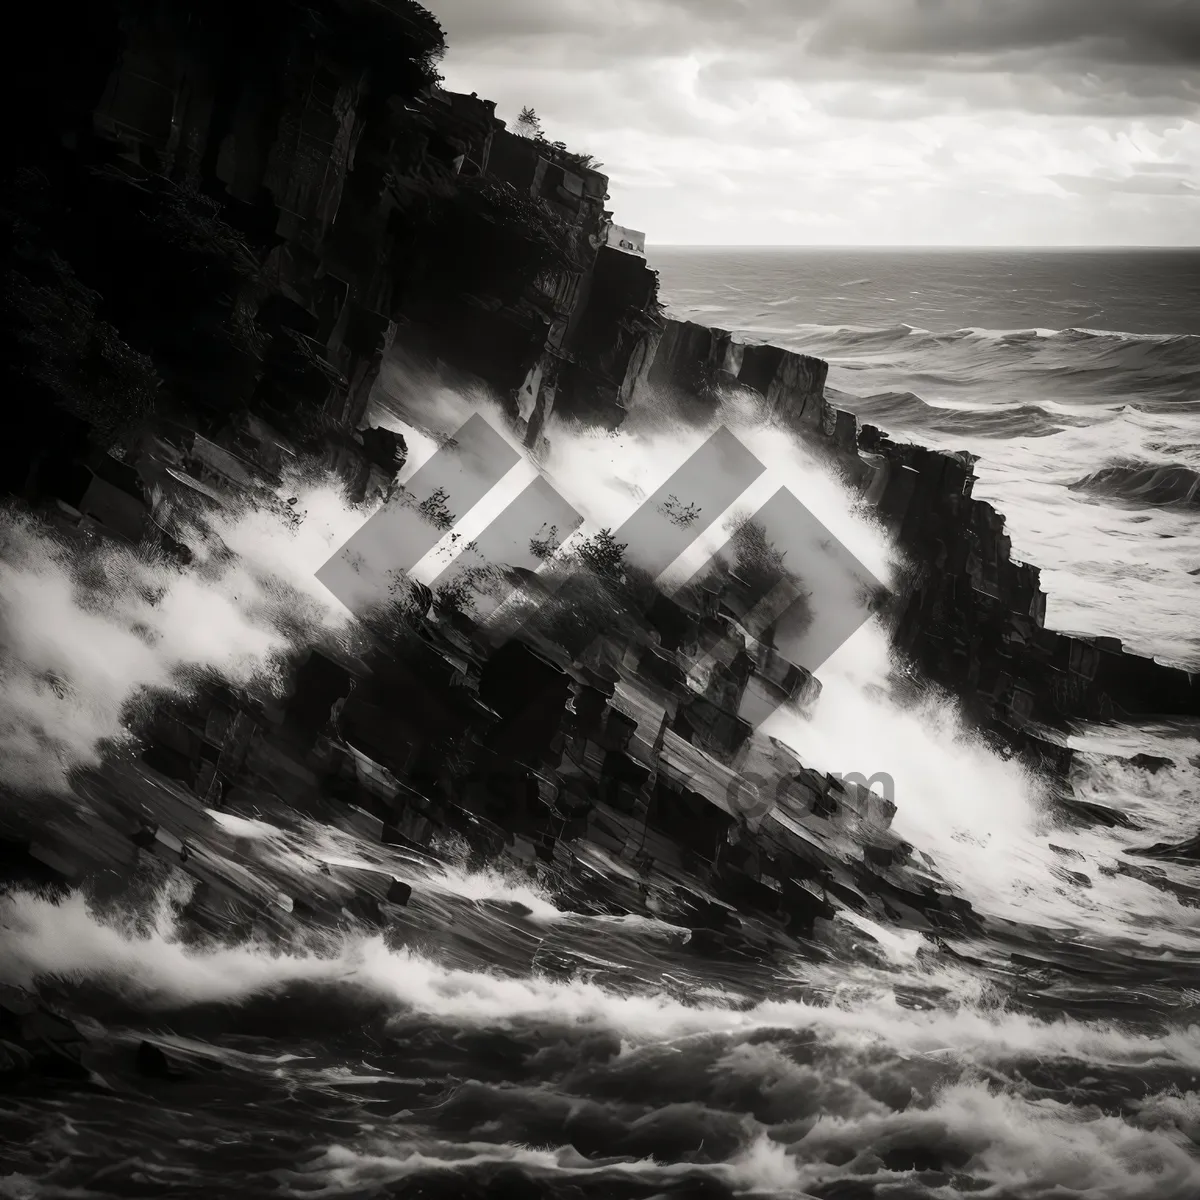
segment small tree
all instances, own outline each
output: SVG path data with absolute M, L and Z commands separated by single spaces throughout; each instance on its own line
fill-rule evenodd
M 537 534 L 530 540 L 529 549 L 531 556 L 543 560 L 549 558 L 558 547 L 559 541 L 557 525 L 549 525 L 548 530 L 545 522 Z
M 696 503 L 683 503 L 672 493 L 659 507 L 659 511 L 664 515 L 674 524 L 682 528 L 686 528 L 692 525 L 699 518 L 701 509 Z
M 625 573 L 625 562 L 624 553 L 627 545 L 617 542 L 610 529 L 605 528 L 580 542 L 576 550 L 577 558 L 595 573 L 607 579 L 617 581 L 621 580 Z
M 540 119 L 533 108 L 529 106 L 524 106 L 521 111 L 516 122 L 517 129 L 523 136 L 540 139 L 543 135 Z
M 735 522 L 731 538 L 734 560 L 729 566 L 749 585 L 764 594 L 779 581 L 789 574 L 784 555 L 771 541 L 763 524 L 752 517 L 743 517 Z
M 425 499 L 416 505 L 416 510 L 421 517 L 438 528 L 444 530 L 450 529 L 454 523 L 455 518 L 448 508 L 446 502 L 449 497 L 447 490 L 442 487 L 438 487 Z

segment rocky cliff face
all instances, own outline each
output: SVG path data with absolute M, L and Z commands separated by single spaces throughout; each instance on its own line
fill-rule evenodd
M 2 360 L 11 414 L 0 486 L 126 542 L 161 536 L 147 519 L 148 488 L 181 490 L 201 506 L 234 489 L 269 499 L 287 461 L 308 452 L 341 473 L 354 497 L 392 486 L 406 450 L 399 439 L 359 427 L 385 356 L 402 351 L 480 378 L 504 400 L 528 447 L 537 450 L 553 410 L 613 428 L 654 389 L 706 414 L 723 387 L 754 390 L 780 421 L 821 449 L 892 525 L 915 570 L 894 611 L 897 644 L 1009 744 L 1061 769 L 1063 757 L 1034 727 L 1121 712 L 1200 712 L 1197 681 L 1110 643 L 1048 632 L 1036 568 L 1013 562 L 1000 514 L 971 496 L 972 461 L 896 443 L 824 400 L 826 363 L 663 316 L 637 235 L 611 228 L 606 179 L 580 156 L 506 130 L 489 102 L 435 87 L 441 29 L 410 0 L 246 0 L 241 4 L 116 0 L 33 12 L 44 28 L 9 62 L 16 151 L 2 182 L 6 308 Z M 808 932 L 835 902 L 931 928 L 973 920 L 889 829 L 891 805 L 863 787 L 815 773 L 778 745 L 753 736 L 742 709 L 752 691 L 804 702 L 815 682 L 741 627 L 737 586 L 713 588 L 683 603 L 614 583 L 603 572 L 575 591 L 564 585 L 552 625 L 498 649 L 470 621 L 417 596 L 404 628 L 383 630 L 374 652 L 351 662 L 310 656 L 283 707 L 213 688 L 158 713 L 139 762 L 107 765 L 94 783 L 92 808 L 0 842 L 4 878 L 70 884 L 124 869 L 141 853 L 176 861 L 201 883 L 191 914 L 202 925 L 352 918 L 377 922 L 393 896 L 344 879 L 309 899 L 254 894 L 185 844 L 214 837 L 192 801 L 219 808 L 248 796 L 355 823 L 383 842 L 427 850 L 438 828 L 460 831 L 480 853 L 505 852 L 554 867 L 568 891 L 573 863 L 595 849 L 625 862 L 585 903 L 635 907 L 651 891 L 692 927 L 748 939 L 729 906 Z M 701 687 L 688 683 L 688 670 L 717 655 Z
M 412 0 L 325 0 L 315 5 L 259 0 L 240 5 L 120 0 L 47 15 L 39 49 L 9 77 L 28 117 L 4 183 L 8 314 L 5 362 L 10 393 L 29 427 L 6 463 L 5 485 L 32 498 L 57 486 L 26 468 L 26 450 L 41 459 L 94 459 L 155 414 L 177 416 L 210 434 L 246 408 L 314 445 L 357 429 L 384 354 L 394 337 L 481 377 L 517 410 L 535 446 L 559 385 L 583 406 L 614 406 L 639 315 L 653 303 L 654 277 L 641 257 L 608 246 L 607 179 L 565 150 L 505 131 L 490 102 L 439 90 L 433 68 L 444 44 L 437 22 Z

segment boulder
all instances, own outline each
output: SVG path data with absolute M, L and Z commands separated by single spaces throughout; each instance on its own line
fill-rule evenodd
M 1131 849 L 1128 853 L 1144 857 L 1183 861 L 1200 862 L 1200 831 L 1192 837 L 1177 843 L 1156 843 L 1148 847 Z
M 343 912 L 353 920 L 376 929 L 383 929 L 388 923 L 388 919 L 381 907 L 379 899 L 368 893 L 359 891 L 343 904 Z
M 1140 753 L 1127 760 L 1130 765 L 1156 775 L 1160 770 L 1174 766 L 1174 760 L 1166 757 Z
M 180 1066 L 159 1046 L 151 1042 L 143 1040 L 138 1046 L 135 1059 L 136 1070 L 144 1077 L 161 1080 L 178 1080 L 186 1078 L 188 1073 Z

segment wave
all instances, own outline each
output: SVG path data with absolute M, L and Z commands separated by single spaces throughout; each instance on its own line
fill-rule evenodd
M 349 634 L 349 612 L 316 580 L 316 568 L 363 521 L 331 479 L 286 479 L 278 495 L 299 497 L 300 521 L 288 519 L 279 508 L 242 503 L 206 517 L 180 512 L 168 523 L 193 556 L 187 567 L 144 555 L 133 547 L 106 539 L 82 548 L 57 536 L 46 521 L 14 508 L 0 509 L 0 675 L 4 680 L 5 709 L 0 724 L 0 783 L 65 793 L 72 770 L 98 765 L 106 749 L 131 743 L 129 715 L 149 697 L 184 694 L 208 671 L 238 685 L 272 686 L 281 664 L 304 647 L 339 642 Z
M 885 392 L 859 398 L 827 388 L 834 403 L 842 402 L 862 419 L 900 428 L 913 426 L 951 434 L 966 434 L 984 437 L 1046 436 L 1059 432 L 1065 425 L 1079 422 L 1081 418 L 1048 413 L 1039 406 L 1031 404 L 987 409 L 973 408 L 949 408 L 931 405 L 912 392 Z
M 1119 341 L 1134 344 L 1194 346 L 1200 343 L 1200 334 L 1153 334 L 1075 327 L 1056 329 L 1037 328 L 998 330 L 979 327 L 965 327 L 954 331 L 947 336 L 967 335 L 984 340 L 1059 340 L 1078 343 Z
M 998 330 L 981 327 L 963 327 L 946 333 L 942 335 L 951 338 L 971 338 L 984 341 L 998 341 L 1016 343 L 1051 339 L 1067 331 L 1035 327 L 1023 329 Z
M 1117 455 L 1194 466 L 1195 420 L 1200 414 L 1200 337 L 1127 334 L 1100 330 L 1062 329 L 999 330 L 966 328 L 940 333 L 899 325 L 882 327 L 808 325 L 776 332 L 775 340 L 826 359 L 831 364 L 826 388 L 831 402 L 888 431 L 995 442 L 1031 438 L 1043 439 L 1074 429 L 1128 421 L 1138 425 L 1135 441 L 1120 436 L 1081 441 L 1064 481 L 1089 475 L 1112 462 Z M 1024 461 L 1038 454 L 1032 447 L 1016 448 L 1008 458 Z M 975 450 L 990 462 L 997 453 L 986 443 Z M 1168 494 L 1162 502 L 1179 502 Z
M 883 327 L 814 324 L 749 330 L 754 337 L 784 342 L 795 349 L 829 358 L 834 366 L 850 365 L 860 358 L 873 365 L 903 365 L 909 375 L 916 371 L 984 369 L 1021 368 L 1058 377 L 1078 374 L 1093 383 L 1107 378 L 1118 395 L 1121 389 L 1137 392 L 1154 389 L 1170 390 L 1176 400 L 1185 399 L 1184 384 L 1200 373 L 1200 334 L 1163 335 L 1071 328 L 992 329 L 973 327 L 936 331 L 901 323 Z M 1127 372 L 1132 376 L 1121 381 L 1107 372 Z M 977 382 L 988 382 L 985 374 Z
M 1169 1028 L 1156 1035 L 1122 1029 L 1113 1024 L 1060 1018 L 1045 1020 L 992 1003 L 969 976 L 931 965 L 913 981 L 932 989 L 949 985 L 960 997 L 952 1006 L 915 1009 L 898 1001 L 894 988 L 901 978 L 889 972 L 869 972 L 836 1004 L 810 992 L 789 998 L 785 984 L 772 997 L 747 1005 L 744 997 L 634 990 L 620 992 L 594 983 L 448 967 L 412 949 L 390 947 L 382 936 L 343 935 L 319 952 L 249 942 L 198 946 L 180 941 L 170 906 L 161 903 L 150 921 L 106 922 L 78 892 L 61 901 L 17 892 L 0 899 L 0 981 L 25 987 L 50 980 L 100 985 L 144 1012 L 182 1012 L 207 1005 L 237 1005 L 270 996 L 286 1006 L 291 989 L 307 986 L 345 989 L 388 1002 L 397 1023 L 413 1018 L 448 1026 L 482 1029 L 536 1027 L 557 1031 L 606 1029 L 635 1044 L 707 1035 L 750 1035 L 765 1029 L 808 1030 L 849 1049 L 875 1043 L 901 1055 L 945 1054 L 967 1061 L 1000 1065 L 1048 1055 L 1143 1067 L 1200 1071 L 1200 1045 L 1187 1028 Z
M 182 945 L 167 921 L 139 930 L 106 924 L 77 896 L 58 903 L 19 894 L 0 901 L 0 976 L 84 984 L 122 995 L 137 1012 L 177 1029 L 168 1051 L 195 1040 L 207 1007 L 222 1006 L 225 1033 L 254 1030 L 255 1054 L 243 1053 L 205 1087 L 274 1088 L 291 1099 L 335 1095 L 349 1106 L 344 1117 L 319 1128 L 324 1147 L 272 1172 L 290 1195 L 342 1194 L 401 1184 L 423 1194 L 422 1181 L 452 1172 L 452 1195 L 501 1193 L 473 1189 L 502 1171 L 513 1195 L 649 1196 L 621 1181 L 664 1187 L 700 1177 L 720 1186 L 686 1194 L 834 1194 L 844 1182 L 960 1195 L 982 1189 L 1038 1197 L 1193 1197 L 1200 1186 L 1200 1165 L 1190 1151 L 1200 1129 L 1200 1095 L 1185 1089 L 1200 1068 L 1195 1029 L 1168 1028 L 1155 1035 L 1070 1017 L 1048 1020 L 1006 1009 L 974 978 L 928 960 L 905 971 L 814 969 L 809 978 L 780 979 L 774 997 L 754 1003 L 709 989 L 625 988 L 452 966 L 378 938 L 345 937 L 322 953 L 250 943 L 202 948 Z M 215 1139 L 200 1170 L 215 1172 L 227 1134 L 197 1120 L 186 1132 L 194 1148 Z M 364 1069 L 331 1068 L 311 1055 L 314 1038 Z M 352 1106 L 402 1096 L 383 1123 Z M 941 998 L 925 1005 L 904 998 L 914 992 Z M 76 1123 L 98 1123 L 104 1116 L 80 1111 Z M 496 1076 L 507 1063 L 522 1065 L 515 1075 Z
M 1135 462 L 1108 466 L 1087 475 L 1068 485 L 1070 490 L 1146 505 L 1191 508 L 1200 508 L 1200 471 L 1184 465 L 1168 465 Z
M 1070 327 L 1059 329 L 1036 327 L 1001 329 L 971 326 L 940 330 L 932 330 L 902 322 L 892 326 L 802 324 L 794 327 L 794 332 L 853 343 L 857 341 L 898 341 L 911 335 L 919 335 L 947 342 L 966 341 L 992 342 L 1018 345 L 1041 342 L 1057 342 L 1076 345 L 1096 343 L 1159 347 L 1191 352 L 1200 357 L 1200 334 L 1144 334 L 1118 331 Z
M 929 332 L 902 323 L 894 326 L 880 327 L 845 325 L 836 326 L 814 325 L 803 325 L 787 330 L 771 331 L 778 333 L 790 333 L 795 337 L 826 350 L 876 348 L 900 344 L 911 336 L 933 336 Z
M 739 1098 L 772 1088 L 775 1096 L 759 1105 L 765 1119 L 743 1117 L 697 1102 L 654 1110 L 623 1131 L 616 1104 L 554 1097 L 525 1088 L 518 1094 L 480 1086 L 478 1100 L 506 1113 L 498 1123 L 518 1135 L 504 1144 L 471 1141 L 456 1148 L 414 1147 L 411 1134 L 377 1137 L 370 1148 L 333 1147 L 303 1172 L 283 1172 L 284 1178 L 305 1184 L 305 1195 L 321 1180 L 354 1190 L 497 1163 L 509 1165 L 504 1191 L 488 1189 L 486 1195 L 550 1196 L 536 1180 L 574 1183 L 570 1194 L 592 1198 L 650 1194 L 620 1189 L 624 1179 L 662 1187 L 692 1179 L 691 1188 L 655 1192 L 655 1196 L 704 1196 L 719 1200 L 739 1194 L 808 1196 L 819 1195 L 962 1195 L 984 1189 L 986 1194 L 1131 1200 L 1135 1197 L 1190 1200 L 1200 1182 L 1200 1170 L 1176 1130 L 1196 1120 L 1197 1093 L 1153 1099 L 1130 1121 L 1096 1111 L 1075 1120 L 1068 1106 L 1036 1102 L 990 1090 L 984 1082 L 961 1083 L 944 1088 L 933 1102 L 894 1109 L 846 1083 L 840 1091 L 813 1088 L 813 1073 L 769 1047 L 732 1059 Z M 624 1145 L 642 1158 L 586 1158 L 569 1143 L 552 1151 L 527 1148 L 546 1128 L 571 1130 L 579 1141 L 592 1129 L 622 1131 Z M 662 1164 L 649 1149 L 672 1143 L 699 1148 L 692 1163 Z M 793 1097 L 802 1116 L 769 1122 L 783 1099 Z M 830 1092 L 830 1113 L 822 1118 L 812 1101 Z M 740 1143 L 744 1146 L 722 1163 L 704 1160 Z M 599 1190 L 575 1190 L 593 1181 Z

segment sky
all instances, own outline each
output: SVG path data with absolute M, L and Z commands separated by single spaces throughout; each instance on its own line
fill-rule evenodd
M 547 136 L 602 160 L 616 222 L 646 232 L 648 245 L 1200 245 L 1200 0 L 424 0 L 446 29 L 445 87 L 497 100 L 497 115 L 512 124 L 523 105 L 535 108 Z

